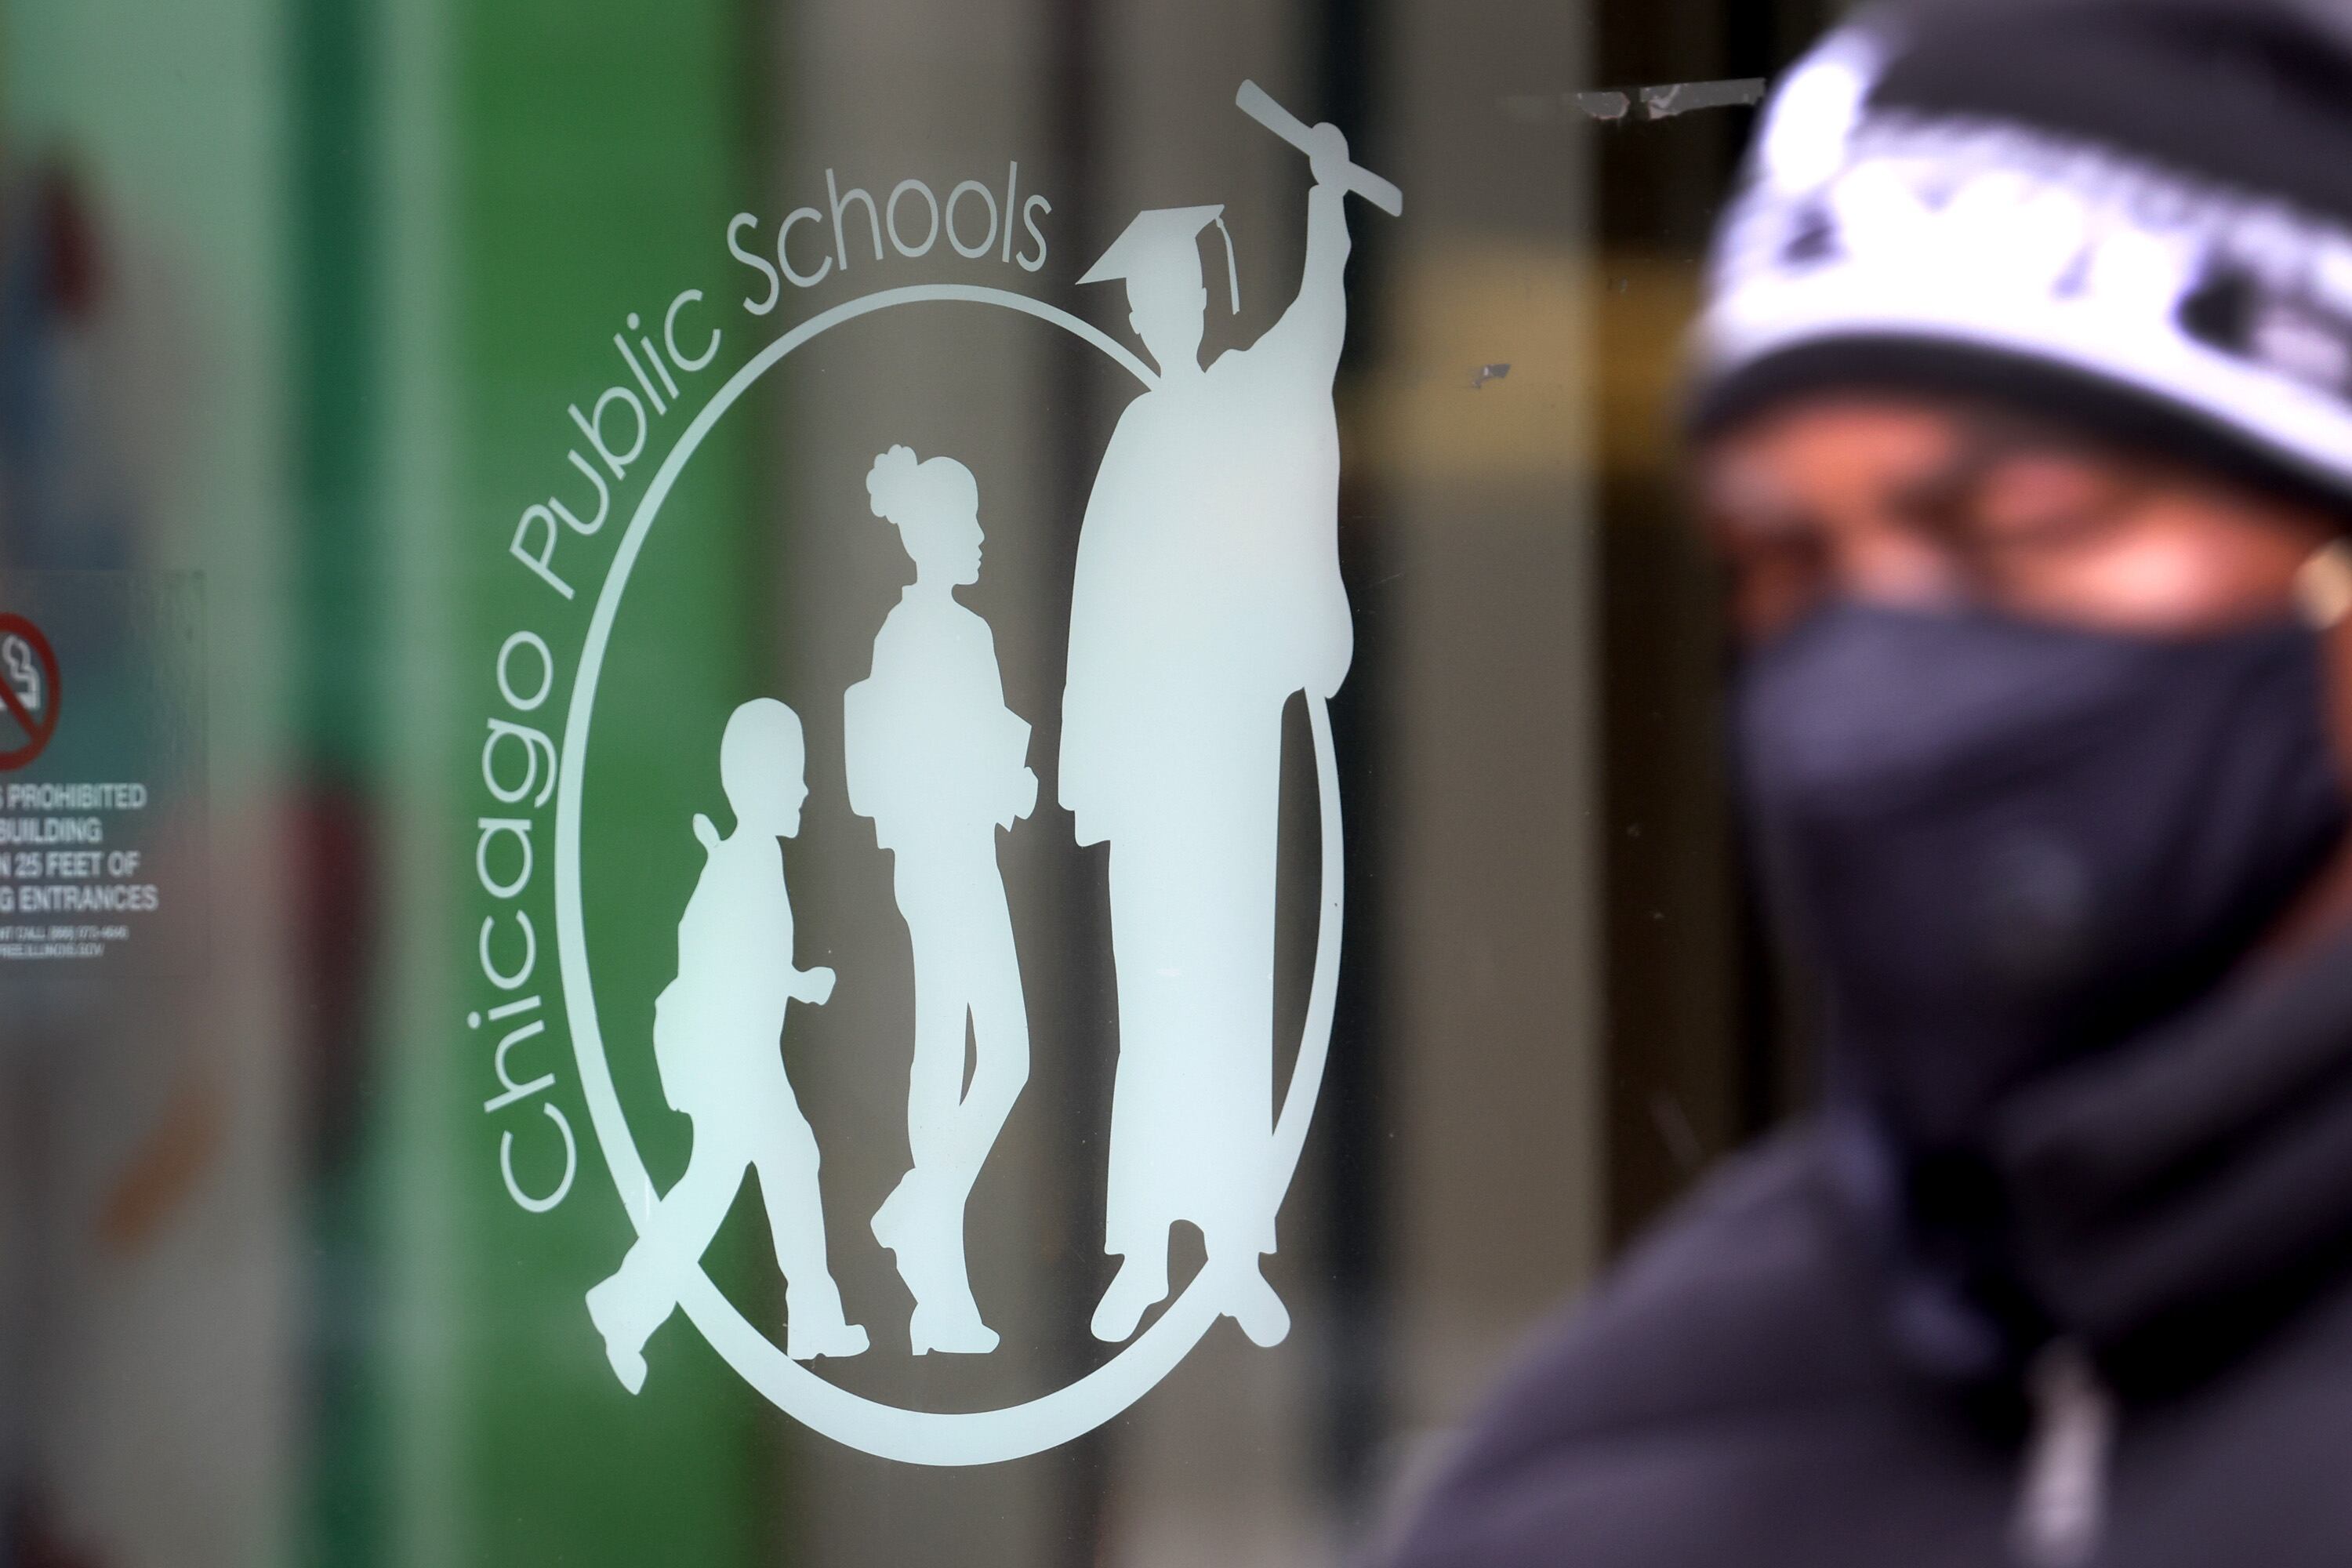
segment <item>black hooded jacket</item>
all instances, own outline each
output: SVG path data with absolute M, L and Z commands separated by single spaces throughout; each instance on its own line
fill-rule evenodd
M 2088 1568 L 2347 1568 L 2352 1548 L 2352 936 L 2242 983 L 2157 1032 L 2010 1096 L 1990 1129 L 1983 1175 L 1992 1198 L 1972 1249 L 1999 1289 L 1923 1261 L 1954 1255 L 1862 1118 L 1833 1112 L 1733 1165 L 1667 1222 L 1507 1380 L 1392 1553 L 1392 1568 L 1979 1568 L 2069 1562 Z M 2020 1516 L 2053 1487 L 2080 1529 L 2021 1536 Z M 2030 1313 L 1987 1311 L 1986 1300 L 2029 1302 Z M 2089 1365 L 2088 1380 L 2051 1376 L 2057 1364 Z

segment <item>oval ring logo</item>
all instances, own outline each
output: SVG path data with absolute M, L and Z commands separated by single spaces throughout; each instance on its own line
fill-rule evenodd
M 923 285 L 889 290 L 839 305 L 798 325 L 748 361 L 681 434 L 635 510 L 598 595 L 575 677 L 563 733 L 555 822 L 555 889 L 561 974 L 577 1063 L 596 1139 L 625 1207 L 642 1228 L 650 1211 L 639 1199 L 653 1189 L 615 1089 L 598 1019 L 581 898 L 582 784 L 605 652 L 635 563 L 654 534 L 665 501 L 712 428 L 763 374 L 824 331 L 874 312 L 931 301 L 1016 310 L 1049 323 L 1096 348 L 1150 389 L 1159 380 L 1137 356 L 1079 318 L 1026 296 L 980 286 Z M 696 1265 L 675 1279 L 676 1305 L 737 1373 L 782 1411 L 837 1441 L 880 1457 L 928 1465 L 974 1465 L 1015 1458 L 1058 1446 L 1101 1425 L 1139 1399 L 1181 1361 L 1223 1311 L 1213 1270 L 1203 1269 L 1158 1319 L 1100 1367 L 1059 1390 L 1018 1405 L 983 1412 L 931 1413 L 867 1400 L 822 1378 L 755 1328 Z M 1293 1072 L 1276 1120 L 1265 1207 L 1277 1207 L 1296 1169 L 1324 1074 L 1337 983 L 1345 862 L 1336 768 L 1326 702 L 1309 697 L 1321 823 L 1321 870 L 1318 940 L 1304 1027 Z

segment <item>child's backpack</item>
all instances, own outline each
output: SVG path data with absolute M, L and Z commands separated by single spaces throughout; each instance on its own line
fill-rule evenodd
M 674 1110 L 690 1113 L 692 1107 L 680 1103 L 679 1088 L 693 1080 L 693 1065 L 686 1058 L 694 1042 L 683 1037 L 688 1032 L 681 1026 L 680 1015 L 686 1004 L 679 992 L 683 975 L 674 978 L 656 998 L 653 1038 L 657 1068 L 664 1085 L 665 1096 Z M 692 820 L 692 830 L 706 851 L 706 869 L 709 857 L 717 850 L 721 837 L 709 816 L 697 812 Z

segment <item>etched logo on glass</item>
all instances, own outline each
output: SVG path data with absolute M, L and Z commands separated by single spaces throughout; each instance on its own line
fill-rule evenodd
M 1337 547 L 1339 444 L 1332 392 L 1345 335 L 1349 194 L 1399 214 L 1400 193 L 1353 163 L 1339 129 L 1301 124 L 1248 83 L 1237 103 L 1311 161 L 1304 271 L 1296 298 L 1255 342 L 1201 363 L 1211 297 L 1201 242 L 1213 226 L 1224 242 L 1223 292 L 1238 312 L 1238 275 L 1220 205 L 1143 211 L 1077 281 L 1121 288 L 1141 353 L 1051 303 L 995 288 L 935 282 L 882 290 L 823 310 L 758 350 L 692 416 L 637 501 L 595 597 L 557 751 L 538 731 L 494 719 L 491 743 L 519 738 L 530 772 L 519 783 L 484 761 L 491 793 L 520 809 L 553 801 L 556 942 L 575 1057 L 597 1142 L 637 1236 L 584 1301 L 614 1373 L 634 1393 L 663 1375 L 656 1329 L 678 1311 L 755 1388 L 811 1427 L 876 1455 L 939 1466 L 991 1462 L 1045 1449 L 1097 1426 L 1149 1392 L 1223 1315 L 1262 1347 L 1289 1333 L 1289 1310 L 1262 1272 L 1324 1073 L 1337 973 L 1343 854 L 1328 703 L 1349 672 L 1353 636 Z M 644 825 L 700 858 L 649 1041 L 664 1098 L 693 1125 L 685 1173 L 657 1192 L 633 1140 L 606 1052 L 646 1048 L 600 1026 L 581 896 L 582 776 L 614 618 L 673 488 L 716 423 L 767 370 L 833 327 L 880 310 L 938 302 L 1019 312 L 1072 333 L 1134 377 L 1077 529 L 1057 756 L 1033 756 L 1033 720 L 1009 705 L 991 624 L 960 596 L 987 571 L 989 453 L 886 448 L 795 457 L 861 468 L 874 527 L 894 532 L 914 578 L 873 631 L 869 670 L 825 702 L 744 701 L 711 737 L 722 796 L 686 823 Z M 1094 1372 L 1043 1397 L 1000 1410 L 940 1414 L 870 1401 L 817 1375 L 813 1361 L 884 1353 L 897 1326 L 849 1321 L 832 1263 L 849 1246 L 887 1249 L 913 1302 L 904 1342 L 915 1355 L 991 1356 L 1003 1340 L 974 1294 L 966 1250 L 966 1207 L 1031 1075 L 1028 997 L 1000 855 L 1013 834 L 1035 833 L 1045 765 L 1080 845 L 1108 845 L 1109 941 L 1118 999 L 1110 1124 L 1085 1140 L 1108 1161 L 1105 1250 L 1118 1265 L 1087 1321 L 1118 1352 Z M 905 1052 L 908 1167 L 858 1233 L 827 1235 L 818 1143 L 787 1065 L 794 1032 L 835 994 L 834 969 L 802 965 L 782 844 L 802 834 L 814 731 L 836 725 L 848 805 L 885 852 L 914 968 L 913 1038 L 877 1046 Z M 1303 696 L 1315 752 L 1321 832 L 1318 941 L 1296 1063 L 1276 1105 L 1275 960 L 1284 710 Z M 707 1278 L 701 1255 L 751 1179 L 786 1287 L 782 1342 L 754 1327 Z M 486 819 L 477 866 L 494 898 L 513 898 L 531 877 L 530 818 Z M 518 632 L 499 653 L 499 691 L 525 716 L 554 690 L 557 658 L 535 634 Z M 555 515 L 527 511 L 510 553 L 568 600 Z M 550 1209 L 571 1190 L 578 1147 L 558 1106 L 541 1101 L 564 1151 L 562 1182 L 539 1197 L 517 1179 L 512 1127 L 499 1145 L 509 1190 L 526 1209 Z M 1207 1259 L 1171 1302 L 1170 1231 L 1181 1220 L 1199 1228 Z M 537 952 L 530 925 L 515 911 L 520 963 L 494 962 L 484 924 L 484 973 L 503 989 L 522 990 Z M 506 1056 L 537 1024 L 499 1043 L 498 1110 L 513 1110 L 553 1080 L 513 1079 Z M 578 422 L 619 481 L 603 400 Z M 713 361 L 675 356 L 679 297 L 663 328 L 681 377 Z M 649 340 L 644 346 L 675 404 L 691 403 Z M 500 834 L 515 844 L 519 872 L 488 857 Z M 527 996 L 489 1016 L 536 1011 Z

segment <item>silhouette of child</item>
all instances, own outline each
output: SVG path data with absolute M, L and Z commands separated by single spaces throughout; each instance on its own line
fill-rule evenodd
M 794 931 L 778 838 L 796 837 L 806 793 L 803 729 L 793 709 L 762 698 L 736 709 L 723 736 L 719 771 L 737 828 L 726 838 L 700 814 L 692 826 L 709 858 L 678 927 L 678 973 L 656 1001 L 654 1044 L 661 1081 L 671 1106 L 694 1120 L 694 1138 L 688 1171 L 656 1207 L 616 1273 L 587 1292 L 587 1305 L 617 1376 L 635 1394 L 646 1377 L 643 1344 L 668 1316 L 749 1171 L 757 1171 L 779 1266 L 786 1279 L 787 1353 L 796 1360 L 858 1354 L 868 1347 L 865 1330 L 848 1323 L 828 1265 L 819 1183 L 819 1150 L 785 1073 L 780 1042 L 788 1001 L 822 1005 L 835 984 L 831 969 L 798 970 L 793 963 Z
M 871 677 L 845 694 L 845 735 L 852 808 L 875 821 L 877 842 L 893 852 L 895 895 L 909 933 L 915 969 L 916 1035 L 908 1083 L 908 1140 L 914 1165 L 872 1220 L 875 1237 L 892 1252 L 916 1303 L 909 1328 L 913 1352 L 989 1352 L 999 1338 L 982 1320 L 969 1283 L 964 1241 L 965 1208 L 974 1183 L 1029 1075 L 1030 1041 L 1017 956 L 995 837 L 1034 810 L 1039 782 L 1025 762 L 1031 727 L 1006 709 L 992 637 L 986 621 L 954 599 L 955 589 L 978 580 L 982 538 L 975 479 L 962 465 L 942 457 L 921 462 L 903 445 L 877 457 L 866 479 L 873 512 L 895 523 L 918 574 L 877 636 Z M 974 1056 L 970 1085 L 965 1084 L 967 1017 Z

